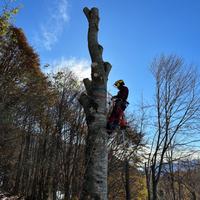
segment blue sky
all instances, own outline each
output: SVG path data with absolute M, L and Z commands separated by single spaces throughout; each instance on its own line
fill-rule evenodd
M 192 63 L 200 67 L 200 11 L 200 0 L 194 0 L 117 0 L 31 0 L 17 0 L 24 5 L 17 16 L 15 24 L 23 29 L 30 43 L 39 54 L 41 61 L 41 66 L 47 63 L 51 65 L 50 69 L 56 65 L 61 66 L 66 65 L 77 71 L 79 75 L 82 70 L 83 76 L 87 76 L 89 72 L 90 59 L 87 47 L 87 32 L 88 24 L 82 10 L 85 6 L 90 8 L 94 6 L 99 8 L 100 12 L 100 21 L 99 42 L 104 48 L 103 56 L 105 61 L 109 61 L 113 67 L 109 77 L 108 88 L 113 93 L 117 92 L 112 86 L 113 82 L 118 79 L 124 79 L 127 85 L 130 89 L 130 95 L 129 100 L 132 105 L 136 104 L 140 101 L 142 94 L 144 99 L 150 103 L 153 98 L 154 89 L 153 78 L 150 72 L 149 67 L 154 57 L 163 53 L 166 54 L 175 53 L 184 58 L 187 63 Z

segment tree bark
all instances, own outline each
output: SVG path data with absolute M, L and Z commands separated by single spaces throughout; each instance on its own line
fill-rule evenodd
M 107 166 L 108 162 L 107 155 L 107 144 L 106 119 L 107 111 L 106 107 L 107 91 L 107 81 L 111 66 L 108 62 L 104 62 L 102 56 L 103 51 L 103 47 L 98 43 L 98 33 L 99 13 L 97 8 L 88 9 L 87 7 L 82 10 L 87 18 L 89 24 L 88 35 L 88 47 L 92 62 L 91 69 L 91 76 L 92 80 L 86 79 L 83 80 L 86 90 L 86 92 L 81 94 L 79 100 L 84 109 L 86 115 L 86 119 L 88 128 L 88 135 L 86 140 L 85 161 L 85 173 L 83 186 L 83 190 L 81 199 L 92 199 L 107 200 Z
M 129 162 L 127 158 L 126 158 L 124 162 L 125 167 L 124 165 L 125 175 L 125 188 L 126 196 L 126 200 L 131 200 L 130 186 L 130 182 L 129 169 Z

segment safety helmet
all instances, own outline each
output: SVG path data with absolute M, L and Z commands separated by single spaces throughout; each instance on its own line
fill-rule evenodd
M 115 86 L 118 88 L 121 86 L 125 85 L 124 81 L 122 80 L 118 80 L 114 83 L 114 87 Z

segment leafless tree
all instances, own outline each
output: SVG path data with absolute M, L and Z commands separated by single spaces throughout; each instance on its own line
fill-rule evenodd
M 155 97 L 156 107 L 156 116 L 155 129 L 154 137 L 152 142 L 151 151 L 149 155 L 148 161 L 145 165 L 145 169 L 147 180 L 148 191 L 149 195 L 149 199 L 158 200 L 158 185 L 166 155 L 167 152 L 172 145 L 177 143 L 177 138 L 181 138 L 185 134 L 189 132 L 191 134 L 196 130 L 196 126 L 199 112 L 200 104 L 198 93 L 199 87 L 196 71 L 191 67 L 185 65 L 182 59 L 174 55 L 168 56 L 162 56 L 154 60 L 154 61 L 151 67 L 151 70 L 156 82 L 156 93 Z

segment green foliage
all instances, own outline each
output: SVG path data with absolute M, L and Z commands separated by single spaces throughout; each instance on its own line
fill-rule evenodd
M 13 22 L 15 15 L 19 12 L 20 8 L 20 6 L 15 6 L 15 4 L 13 9 L 13 7 L 14 1 L 10 0 L 9 0 L 3 5 L 2 6 L 2 7 L 0 11 L 0 37 L 4 36 L 7 32 L 9 28 L 11 23 Z

